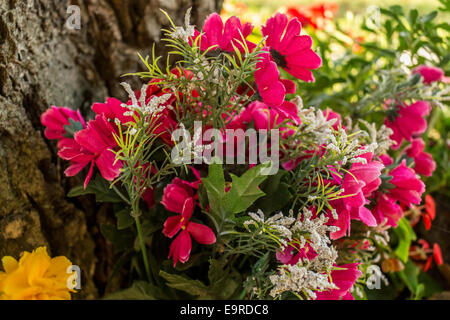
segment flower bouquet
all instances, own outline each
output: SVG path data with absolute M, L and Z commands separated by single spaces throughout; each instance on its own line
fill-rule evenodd
M 116 225 L 103 225 L 100 232 L 113 244 L 118 257 L 116 271 L 125 267 L 132 282 L 125 288 L 107 295 L 110 299 L 364 299 L 370 290 L 389 285 L 387 272 L 409 269 L 410 250 L 414 250 L 419 261 L 421 246 L 410 246 L 415 237 L 407 212 L 421 203 L 426 187 L 421 177 L 431 175 L 436 166 L 421 137 L 427 128 L 427 118 L 434 105 L 422 97 L 438 96 L 443 89 L 443 73 L 441 69 L 423 65 L 415 69 L 401 68 L 380 71 L 390 94 L 378 95 L 383 101 L 373 101 L 369 95 L 361 106 L 375 105 L 380 118 L 373 120 L 365 108 L 341 113 L 324 105 L 317 107 L 305 105 L 301 97 L 308 95 L 308 84 L 315 81 L 314 73 L 323 63 L 310 36 L 302 33 L 302 26 L 297 18 L 278 13 L 268 19 L 258 32 L 235 16 L 223 21 L 218 14 L 209 15 L 200 31 L 191 25 L 189 10 L 183 26 L 173 25 L 165 31 L 164 40 L 170 51 L 166 62 L 156 56 L 141 58 L 147 70 L 135 74 L 146 81 L 140 89 L 121 83 L 130 98 L 126 102 L 113 98 L 91 105 L 96 117 L 86 121 L 78 110 L 53 106 L 40 117 L 48 139 L 57 140 L 58 156 L 70 163 L 64 173 L 68 176 L 82 175 L 84 183 L 70 191 L 69 198 L 93 193 L 97 201 L 113 203 Z M 12 286 L 18 274 L 25 276 L 30 257 L 47 253 L 41 248 L 17 260 L 10 258 L 3 260 L 5 272 L 0 273 L 0 296 L 5 299 L 51 297 L 53 288 L 33 283 L 34 291 L 18 290 Z M 46 266 L 39 275 L 43 279 L 51 278 L 51 259 L 45 256 Z M 435 252 L 436 262 L 443 263 L 436 244 Z M 68 298 L 64 291 L 57 297 Z

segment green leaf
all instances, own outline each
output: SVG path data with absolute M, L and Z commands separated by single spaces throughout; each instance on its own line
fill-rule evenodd
M 129 288 L 109 294 L 103 298 L 106 300 L 156 300 L 158 295 L 154 294 L 161 290 L 144 281 L 135 281 L 130 288 Z
M 261 164 L 247 171 L 240 178 L 232 174 L 232 185 L 229 191 L 225 193 L 225 179 L 222 165 L 214 161 L 209 167 L 208 177 L 202 179 L 205 188 L 210 208 L 209 216 L 213 221 L 217 232 L 220 234 L 227 231 L 226 226 L 232 223 L 234 214 L 244 211 L 252 205 L 256 200 L 265 195 L 265 193 L 259 189 L 259 185 L 269 176 L 263 174 L 265 169 L 270 168 L 270 163 Z
M 103 236 L 109 241 L 113 244 L 115 252 L 119 252 L 127 249 L 132 247 L 135 239 L 135 235 L 129 230 L 119 230 L 113 225 L 105 224 L 100 225 L 100 230 Z
M 95 179 L 90 181 L 85 190 L 83 186 L 77 186 L 71 189 L 67 195 L 69 197 L 76 197 L 89 194 L 94 194 L 96 197 L 96 201 L 99 202 L 117 203 L 124 202 L 117 194 L 115 191 L 110 188 L 110 183 L 101 177 L 101 175 L 97 175 Z
M 210 286 L 209 284 L 210 291 L 213 295 L 215 297 L 222 299 L 230 299 L 233 295 L 239 286 L 239 281 L 235 281 L 241 277 L 236 271 L 233 275 L 228 267 L 224 269 L 221 263 L 217 260 L 211 258 L 210 265 L 208 275 Z
M 220 213 L 222 210 L 221 205 L 224 201 L 225 195 L 225 181 L 223 169 L 221 164 L 215 163 L 211 163 L 213 164 L 209 165 L 208 177 L 202 179 L 203 184 L 206 189 L 210 207 L 213 212 Z
M 131 210 L 128 208 L 124 208 L 122 209 L 114 212 L 117 219 L 117 229 L 120 230 L 126 229 L 130 227 L 135 223 L 135 219 L 130 215 Z
M 426 23 L 431 21 L 437 16 L 438 12 L 437 11 L 433 11 L 428 14 L 421 17 L 420 17 L 419 21 L 425 24 Z
M 410 24 L 413 26 L 415 25 L 419 14 L 417 9 L 411 9 L 409 15 Z
M 428 298 L 432 296 L 434 294 L 438 292 L 440 292 L 444 290 L 443 286 L 432 277 L 428 274 L 424 272 L 420 272 L 418 279 L 419 283 L 423 284 L 424 286 L 423 298 Z
M 168 273 L 161 270 L 159 275 L 167 281 L 167 285 L 172 288 L 183 291 L 191 295 L 203 297 L 203 298 L 208 297 L 208 287 L 199 280 L 194 280 L 187 278 L 187 277 Z
M 399 272 L 400 277 L 404 282 L 412 294 L 416 295 L 418 288 L 419 283 L 418 282 L 418 276 L 420 271 L 410 259 L 405 265 L 405 269 Z
M 416 239 L 416 236 L 408 221 L 404 218 L 401 218 L 398 224 L 398 227 L 393 230 L 398 235 L 398 245 L 395 251 L 396 255 L 405 263 L 408 261 L 408 257 L 410 245 L 411 245 L 411 241 Z
M 264 196 L 265 194 L 259 187 L 260 184 L 265 181 L 268 177 L 267 175 L 262 175 L 262 170 L 270 167 L 270 163 L 268 164 L 262 164 L 252 168 L 246 172 L 240 177 L 231 174 L 232 182 L 232 186 L 228 193 L 225 195 L 226 210 L 233 214 L 239 213 L 244 211 L 248 208 L 258 199 Z
M 266 195 L 255 202 L 254 206 L 263 211 L 264 213 L 269 214 L 281 209 L 292 199 L 292 195 L 289 189 L 289 185 L 281 180 L 286 176 L 287 172 L 281 169 L 276 175 L 269 176 L 261 185 L 261 189 Z

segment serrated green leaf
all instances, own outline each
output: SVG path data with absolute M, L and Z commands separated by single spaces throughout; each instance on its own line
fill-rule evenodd
M 217 232 L 221 234 L 226 231 L 226 226 L 233 222 L 232 218 L 236 213 L 243 212 L 253 204 L 256 200 L 265 195 L 265 193 L 259 189 L 259 185 L 269 176 L 263 175 L 263 171 L 270 167 L 270 163 L 265 164 L 261 164 L 247 171 L 240 178 L 232 174 L 232 185 L 229 191 L 225 193 L 225 179 L 222 165 L 217 163 L 212 163 L 209 167 L 208 177 L 202 179 L 206 192 L 210 209 L 210 217 L 213 221 Z
M 225 198 L 226 210 L 232 214 L 243 212 L 248 208 L 258 199 L 264 196 L 265 194 L 259 187 L 260 184 L 266 180 L 268 176 L 261 174 L 261 170 L 268 168 L 270 164 L 263 164 L 252 168 L 246 172 L 240 177 L 231 174 L 232 180 L 232 187 L 226 195 Z
M 208 172 L 208 177 L 202 179 L 203 185 L 205 186 L 211 210 L 216 213 L 220 213 L 223 209 L 220 205 L 224 202 L 225 192 L 225 181 L 223 169 L 221 164 L 216 163 L 212 163 L 209 167 Z

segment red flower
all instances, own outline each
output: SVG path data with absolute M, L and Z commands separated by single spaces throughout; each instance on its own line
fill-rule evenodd
M 311 37 L 307 35 L 300 35 L 301 29 L 301 24 L 296 17 L 288 21 L 285 14 L 278 13 L 273 17 L 268 19 L 266 25 L 262 27 L 262 34 L 267 37 L 266 44 L 270 49 L 273 60 L 281 67 L 295 77 L 308 82 L 315 80 L 310 69 L 316 69 L 320 67 L 322 63 L 321 58 L 311 49 L 312 43 Z
M 41 122 L 46 128 L 44 134 L 47 139 L 57 140 L 65 138 L 67 133 L 65 127 L 66 126 L 70 125 L 70 118 L 76 122 L 80 122 L 83 128 L 85 128 L 86 124 L 79 110 L 75 111 L 69 108 L 65 107 L 59 107 L 53 106 L 44 112 L 41 116 Z
M 292 6 L 287 8 L 287 15 L 298 18 L 302 25 L 303 26 L 311 25 L 315 29 L 321 30 L 325 28 L 327 22 L 332 19 L 334 15 L 338 9 L 338 5 L 335 3 L 321 3 L 313 5 L 300 7 L 294 7 Z
M 409 255 L 416 265 L 420 268 L 425 272 L 431 268 L 433 258 L 438 266 L 443 264 L 444 262 L 442 257 L 442 253 L 440 247 L 437 243 L 434 243 L 432 250 L 429 244 L 425 239 L 420 239 L 417 241 L 418 245 L 412 245 L 410 248 Z
M 429 114 L 431 107 L 426 101 L 419 101 L 410 105 L 402 104 L 404 105 L 397 105 L 390 111 L 391 113 L 385 121 L 386 126 L 392 129 L 393 133 L 390 138 L 397 143 L 391 147 L 394 149 L 399 148 L 403 140 L 411 141 L 414 135 L 418 135 L 424 133 L 427 127 L 427 122 L 423 117 Z
M 433 256 L 435 261 L 438 266 L 443 264 L 444 263 L 441 250 L 439 245 L 436 243 L 434 243 L 433 248 Z

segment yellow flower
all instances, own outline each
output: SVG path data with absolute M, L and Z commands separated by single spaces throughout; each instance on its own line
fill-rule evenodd
M 0 271 L 0 300 L 71 300 L 70 292 L 75 292 L 68 288 L 67 280 L 72 274 L 67 272 L 72 263 L 66 257 L 62 256 L 51 258 L 47 252 L 46 247 L 40 247 L 31 252 L 23 252 L 19 261 L 10 256 L 5 256 L 2 260 L 4 272 Z

